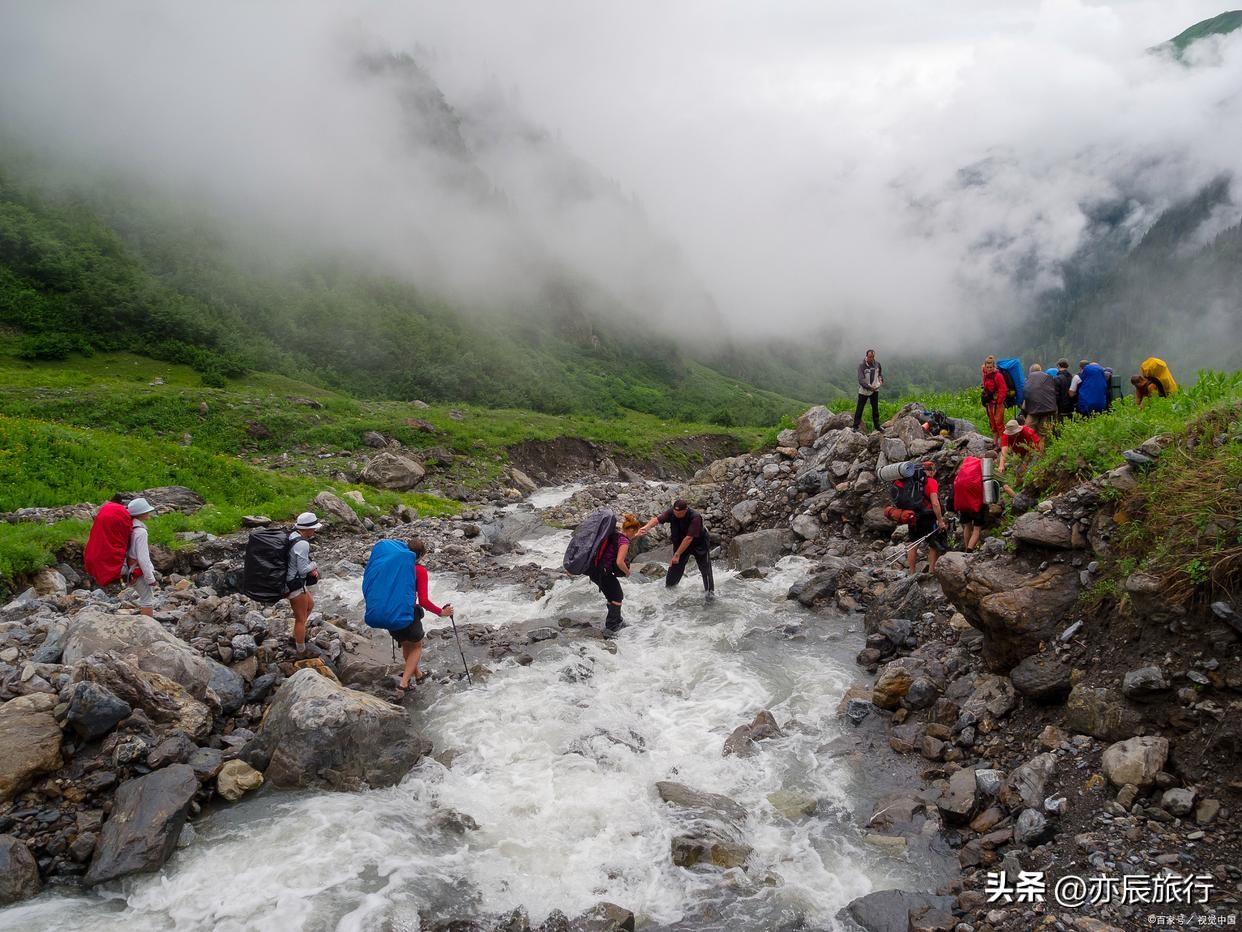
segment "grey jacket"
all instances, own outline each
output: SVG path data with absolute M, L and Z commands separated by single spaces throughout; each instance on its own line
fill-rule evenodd
M 306 576 L 318 567 L 310 558 L 310 541 L 294 530 L 288 538 L 294 543 L 290 550 L 286 578 L 287 583 L 297 578 Z
M 1029 415 L 1048 415 L 1058 413 L 1056 380 L 1046 372 L 1030 373 L 1025 381 L 1023 410 Z
M 857 379 L 859 387 L 859 395 L 869 396 L 879 391 L 879 383 L 882 378 L 882 367 L 878 360 L 870 367 L 865 360 L 858 365 L 857 374 Z

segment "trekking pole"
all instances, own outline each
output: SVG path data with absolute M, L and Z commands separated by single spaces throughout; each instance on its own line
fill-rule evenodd
M 463 669 L 467 676 L 469 684 L 472 685 L 472 678 L 467 663 L 461 643 L 458 630 L 455 621 L 455 616 L 450 616 L 455 638 L 463 664 Z
M 905 544 L 906 548 L 915 547 L 927 540 L 937 532 L 938 528 L 923 537 L 911 543 Z M 886 562 L 885 566 L 890 565 L 905 557 L 907 553 L 903 552 Z

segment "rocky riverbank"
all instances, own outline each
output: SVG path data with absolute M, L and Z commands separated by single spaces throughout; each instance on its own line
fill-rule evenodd
M 875 892 L 850 904 L 841 917 L 871 931 L 1145 928 L 1152 905 L 1057 907 L 1049 894 L 1057 877 L 1168 873 L 1211 876 L 1211 908 L 1228 915 L 1239 902 L 1239 696 L 1242 692 L 1237 615 L 1224 602 L 1205 610 L 1166 603 L 1157 582 L 1136 573 L 1125 580 L 1126 608 L 1085 609 L 1079 595 L 1112 563 L 1119 497 L 1134 486 L 1136 466 L 1125 465 L 1046 502 L 1017 502 L 1015 520 L 975 554 L 947 554 L 935 575 L 907 578 L 900 567 L 905 529 L 886 520 L 878 467 L 914 456 L 935 460 L 947 478 L 965 455 L 986 451 L 992 441 L 959 422 L 952 437 L 928 436 L 915 409 L 904 410 L 882 431 L 863 436 L 823 408 L 810 410 L 771 450 L 717 460 L 677 487 L 649 482 L 617 465 L 571 461 L 567 471 L 582 487 L 540 510 L 510 503 L 539 485 L 518 467 L 487 501 L 466 505 L 457 518 L 419 520 L 406 509 L 366 522 L 328 492 L 314 502 L 333 524 L 315 547 L 325 578 L 309 630 L 315 657 L 293 655 L 288 604 L 260 606 L 236 594 L 244 535 L 199 539 L 155 558 L 164 578 L 154 620 L 133 614 L 119 593 L 86 590 L 71 557 L 0 611 L 0 903 L 30 897 L 44 885 L 89 886 L 160 868 L 178 845 L 194 844 L 194 817 L 262 786 L 344 791 L 395 783 L 426 755 L 451 765 L 452 750 L 430 746 L 409 716 L 428 701 L 422 688 L 402 706 L 391 702 L 392 647 L 364 627 L 347 601 L 376 535 L 417 533 L 431 542 L 433 574 L 452 574 L 480 593 L 503 586 L 534 601 L 545 597 L 560 575 L 524 552 L 523 541 L 602 505 L 649 516 L 683 493 L 703 512 L 725 559 L 746 579 L 762 582 L 787 553 L 812 561 L 787 598 L 810 610 L 809 621 L 771 632 L 777 639 L 854 614 L 861 624 L 860 679 L 839 701 L 847 734 L 818 752 L 873 762 L 888 754 L 909 785 L 890 785 L 853 827 L 868 846 L 897 858 L 919 858 L 938 845 L 955 851 L 960 877 L 937 890 Z M 685 820 L 668 856 L 685 870 L 734 871 L 747 863 L 746 813 L 732 799 L 667 780 L 654 789 Z M 470 678 L 482 680 L 501 662 L 536 663 L 548 649 L 581 643 L 616 651 L 591 618 L 569 613 L 550 623 L 458 624 Z M 743 758 L 806 726 L 761 712 L 737 723 L 719 753 Z M 1044 903 L 988 902 L 986 872 L 1045 871 L 1049 895 Z M 554 913 L 540 928 L 633 928 L 633 915 L 604 902 L 573 921 Z M 465 678 L 449 629 L 435 629 L 431 681 L 449 689 Z M 791 819 L 816 818 L 816 799 L 785 791 L 769 803 Z M 149 490 L 170 508 L 197 508 L 189 490 Z M 519 913 L 476 922 L 475 928 L 529 928 Z M 660 576 L 661 565 L 640 555 L 633 584 Z M 657 532 L 643 546 L 663 546 Z

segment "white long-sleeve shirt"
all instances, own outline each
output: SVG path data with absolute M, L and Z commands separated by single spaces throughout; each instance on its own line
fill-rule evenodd
M 289 539 L 294 542 L 290 550 L 286 581 L 290 582 L 299 577 L 305 577 L 317 568 L 316 563 L 310 559 L 310 541 L 294 530 L 290 535 Z
M 151 561 L 148 538 L 148 531 L 143 521 L 134 518 L 126 560 L 132 566 L 136 566 L 140 569 L 142 577 L 151 583 L 155 578 L 155 572 Z

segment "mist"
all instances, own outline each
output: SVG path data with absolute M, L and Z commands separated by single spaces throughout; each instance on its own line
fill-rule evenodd
M 546 304 L 552 287 L 580 288 L 597 310 L 654 324 L 689 341 L 830 333 L 841 342 L 881 342 L 899 328 L 919 334 L 920 349 L 939 350 L 967 332 L 1019 322 L 1042 292 L 1060 286 L 1064 264 L 1090 244 L 1093 209 L 1116 204 L 1123 237 L 1133 243 L 1165 209 L 1239 167 L 1242 133 L 1242 33 L 1197 43 L 1187 65 L 1146 50 L 1223 8 L 1200 0 L 894 3 L 860 5 L 679 3 L 564 3 L 0 3 L 0 136 L 66 168 L 131 179 L 214 215 L 250 255 L 287 263 L 329 254 L 404 279 L 463 307 L 510 313 Z M 1205 238 L 1242 218 L 1236 189 L 1201 232 Z

